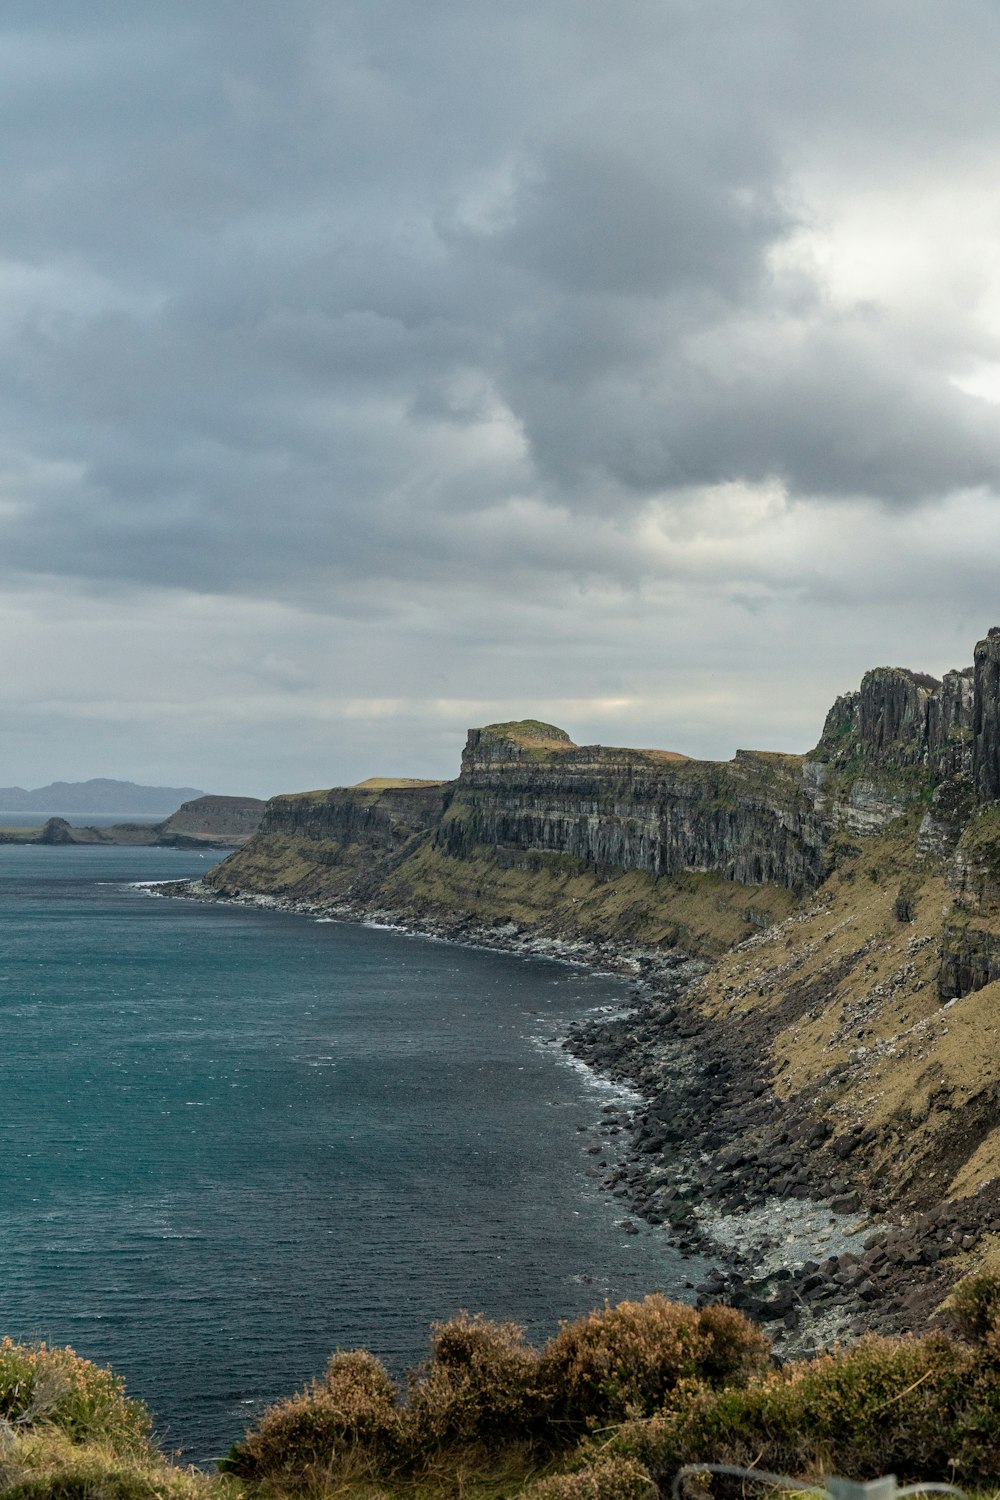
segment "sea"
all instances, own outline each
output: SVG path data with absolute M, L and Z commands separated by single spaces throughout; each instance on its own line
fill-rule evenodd
M 202 876 L 218 856 L 194 850 L 0 845 L 0 1334 L 67 1345 L 122 1374 L 128 1392 L 147 1402 L 163 1449 L 196 1463 L 213 1463 L 268 1404 L 320 1374 L 335 1348 L 369 1347 L 397 1374 L 427 1356 L 429 1325 L 464 1309 L 519 1322 L 536 1341 L 595 1306 L 656 1290 L 690 1299 L 700 1265 L 681 1259 L 651 1225 L 629 1234 L 620 1202 L 599 1185 L 606 1150 L 593 1151 L 603 1107 L 621 1094 L 567 1057 L 557 1040 L 574 1017 L 628 1002 L 627 982 L 562 963 L 484 951 L 368 926 L 154 896 L 145 883 Z

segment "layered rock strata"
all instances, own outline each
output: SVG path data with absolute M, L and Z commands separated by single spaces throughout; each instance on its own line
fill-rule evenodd
M 575 746 L 566 736 L 551 740 L 545 752 L 526 755 L 516 726 L 501 725 L 470 731 L 460 774 L 434 841 L 452 857 L 464 858 L 483 848 L 561 855 L 605 871 L 638 870 L 656 876 L 708 870 L 742 885 L 778 884 L 797 891 L 817 884 L 824 872 L 822 828 L 800 792 L 800 758 L 740 751 L 731 763 L 700 762 L 667 752 Z
M 901 819 L 916 818 L 915 864 L 950 862 L 963 935 L 945 945 L 941 992 L 945 999 L 993 976 L 996 967 L 987 918 L 993 907 L 981 891 L 973 905 L 981 925 L 970 930 L 967 914 L 985 839 L 970 852 L 965 830 L 1000 793 L 1000 628 L 976 646 L 974 667 L 936 677 L 902 668 L 877 667 L 831 708 L 816 749 L 806 757 L 740 750 L 730 762 L 697 761 L 673 752 L 576 745 L 562 729 L 532 719 L 471 729 L 457 779 L 437 784 L 385 778 L 352 787 L 271 799 L 257 835 L 209 878 L 219 894 L 259 893 L 387 906 L 440 920 L 513 922 L 557 933 L 604 936 L 616 921 L 624 935 L 714 953 L 787 911 L 775 891 L 797 897 L 820 886 L 853 839 L 875 836 Z

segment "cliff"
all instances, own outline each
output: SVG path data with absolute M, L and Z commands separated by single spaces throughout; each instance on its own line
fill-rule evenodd
M 183 843 L 189 840 L 220 842 L 226 844 L 242 844 L 259 829 L 267 805 L 263 800 L 251 797 L 203 795 L 184 803 L 168 818 L 158 826 L 157 842 L 162 845 Z
M 716 1125 L 706 1125 L 703 1179 L 738 1206 L 763 1204 L 768 1193 L 800 1196 L 831 1191 L 845 1204 L 928 1216 L 930 1240 L 908 1240 L 904 1265 L 874 1249 L 851 1275 L 879 1282 L 890 1326 L 910 1326 L 909 1264 L 934 1265 L 945 1244 L 952 1276 L 1000 1248 L 1000 834 L 1000 628 L 976 645 L 973 667 L 933 676 L 899 667 L 876 667 L 832 706 L 815 749 L 806 756 L 740 751 L 728 762 L 698 761 L 674 752 L 576 745 L 563 730 L 532 719 L 470 730 L 457 778 L 438 783 L 381 782 L 271 800 L 258 834 L 211 872 L 205 884 L 221 895 L 288 896 L 353 917 L 380 910 L 419 928 L 502 941 L 526 933 L 605 944 L 611 956 L 630 943 L 710 957 L 716 961 L 685 996 L 690 1033 L 706 1037 L 715 1121 L 722 1120 L 725 1088 L 736 1089 L 739 1150 L 717 1151 Z
M 982 924 L 967 936 L 968 893 L 986 856 L 965 835 L 975 814 L 993 801 L 1000 782 L 1000 629 L 976 646 L 974 668 L 947 673 L 942 681 L 904 668 L 879 667 L 866 674 L 858 690 L 835 700 L 815 750 L 805 757 L 739 750 L 731 762 L 696 761 L 677 752 L 576 745 L 563 729 L 531 719 L 470 730 L 457 779 L 441 784 L 387 781 L 271 800 L 258 834 L 243 852 L 215 870 L 209 880 L 221 895 L 252 892 L 386 907 L 447 924 L 509 922 L 555 933 L 673 943 L 704 954 L 715 954 L 785 914 L 804 893 L 820 887 L 854 838 L 875 836 L 900 819 L 918 818 L 914 858 L 952 861 L 952 882 L 964 884 L 962 956 L 954 960 L 944 988 L 969 987 L 994 969 L 993 949 Z
M 825 871 L 821 826 L 800 793 L 801 763 L 798 757 L 742 752 L 726 764 L 696 761 L 672 752 L 575 746 L 566 735 L 526 754 L 515 724 L 470 731 L 458 780 L 434 842 L 453 858 L 469 858 L 484 849 L 559 855 L 603 871 L 636 870 L 655 877 L 708 870 L 742 886 L 773 884 L 795 891 L 816 884 Z
M 214 888 L 225 895 L 248 891 L 297 896 L 304 899 L 329 900 L 351 897 L 361 900 L 376 896 L 379 882 L 436 827 L 441 818 L 449 783 L 403 779 L 375 778 L 358 786 L 274 797 L 267 804 L 258 834 L 207 877 Z
M 789 911 L 797 891 L 816 883 L 824 871 L 821 831 L 809 804 L 798 792 L 799 758 L 741 753 L 728 765 L 694 761 L 676 753 L 575 746 L 564 731 L 534 720 L 471 730 L 457 781 L 440 783 L 374 782 L 351 788 L 271 799 L 258 836 L 209 875 L 208 884 L 221 894 L 266 893 L 310 900 L 375 905 L 456 927 L 465 922 L 526 925 L 545 932 L 685 944 L 699 951 L 717 952 Z

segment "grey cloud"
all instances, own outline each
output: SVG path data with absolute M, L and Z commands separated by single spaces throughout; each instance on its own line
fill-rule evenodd
M 615 146 L 607 141 L 561 142 L 547 152 L 514 198 L 512 227 L 497 238 L 496 250 L 567 292 L 581 295 L 613 293 L 631 298 L 683 296 L 703 287 L 732 296 L 759 275 L 761 253 L 790 223 L 768 191 L 770 186 L 721 172 L 706 181 L 704 150 L 684 136 L 669 142 L 664 138 L 656 155 L 637 152 L 632 140 Z M 660 122 L 655 118 L 643 122 L 647 137 Z
M 11 147 L 0 175 L 5 204 L 0 253 L 71 276 L 75 265 L 94 278 L 92 312 L 37 299 L 9 322 L 0 372 L 0 441 L 40 461 L 76 467 L 80 480 L 38 481 L 0 528 L 3 567 L 315 600 L 352 578 L 481 577 L 559 561 L 559 547 L 505 516 L 504 501 L 526 495 L 578 534 L 561 551 L 567 569 L 636 580 L 641 564 L 591 525 L 611 504 L 626 523 L 650 497 L 733 480 L 782 479 L 794 497 L 863 496 L 904 509 L 960 488 L 998 483 L 1000 441 L 990 408 L 950 387 L 930 328 L 922 363 L 891 324 L 834 314 L 821 294 L 774 281 L 767 256 L 807 213 L 790 186 L 813 152 L 829 166 L 833 129 L 867 119 L 873 156 L 904 157 L 913 103 L 931 82 L 932 130 L 947 133 L 940 101 L 962 91 L 958 135 L 996 144 L 981 58 L 997 22 L 978 0 L 960 0 L 945 21 L 894 3 L 802 8 L 789 3 L 638 4 L 624 15 L 601 4 L 358 3 L 180 8 L 152 4 L 75 6 L 41 2 L 7 9 L 8 43 L 23 80 L 0 114 Z M 890 72 L 884 126 L 874 121 L 873 78 Z M 503 412 L 525 445 L 495 440 Z
M 628 368 L 605 366 L 577 384 L 539 377 L 533 367 L 514 376 L 535 449 L 550 475 L 585 483 L 588 470 L 601 470 L 638 493 L 736 481 L 783 480 L 793 495 L 866 497 L 903 507 L 938 498 L 953 490 L 1000 483 L 1000 436 L 993 407 L 952 387 L 942 374 L 913 368 L 903 351 L 872 337 L 865 327 L 832 325 L 789 329 L 777 317 L 772 327 L 757 325 L 749 343 L 742 329 L 719 329 L 716 347 L 689 349 L 683 341 L 661 358 L 636 358 Z

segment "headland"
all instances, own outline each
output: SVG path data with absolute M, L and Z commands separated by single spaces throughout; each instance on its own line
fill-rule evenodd
M 635 1008 L 625 1017 L 580 1025 L 567 1044 L 589 1064 L 638 1084 L 648 1104 L 633 1117 L 609 1119 L 607 1131 L 632 1130 L 629 1158 L 608 1166 L 607 1184 L 632 1214 L 661 1225 L 688 1249 L 730 1245 L 700 1296 L 732 1302 L 808 1347 L 837 1333 L 923 1328 L 961 1277 L 1000 1262 L 1000 647 L 1000 627 L 975 646 L 973 666 L 935 677 L 898 666 L 876 668 L 830 709 L 816 747 L 805 756 L 740 750 L 728 763 L 693 760 L 677 752 L 575 745 L 563 730 L 531 719 L 472 730 L 454 781 L 383 780 L 271 799 L 256 833 L 189 894 L 395 924 L 450 939 L 552 954 L 634 974 Z M 824 1206 L 829 1255 L 807 1255 L 805 1223 L 817 1203 Z

